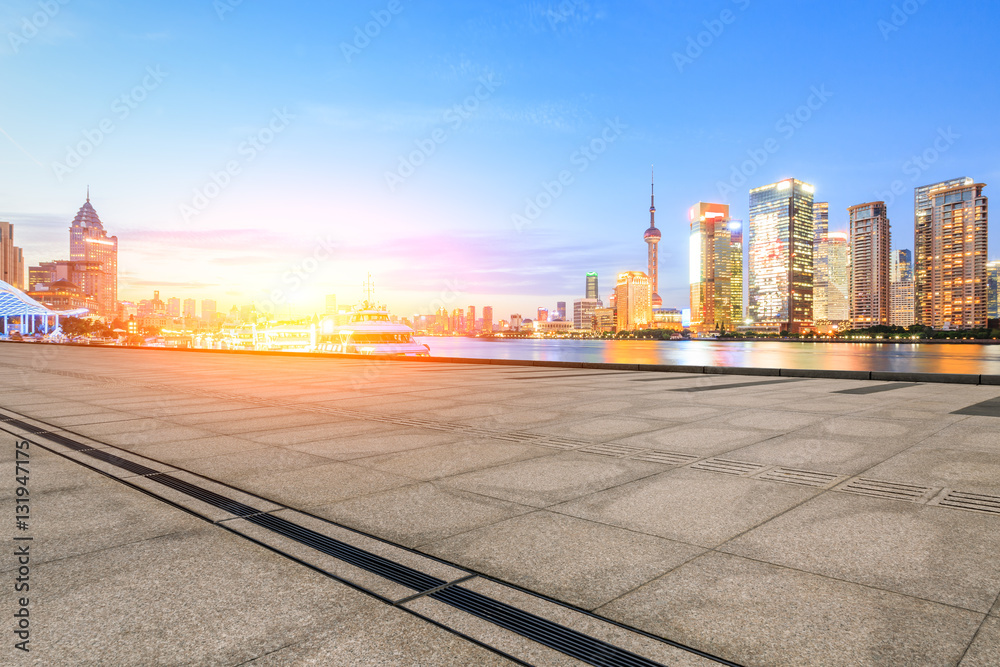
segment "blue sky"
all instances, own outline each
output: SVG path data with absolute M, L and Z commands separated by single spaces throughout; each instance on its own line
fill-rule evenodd
M 342 304 L 358 300 L 367 271 L 374 275 L 378 294 L 398 314 L 492 304 L 498 318 L 582 296 L 585 271 L 598 270 L 605 298 L 618 271 L 644 269 L 650 164 L 656 164 L 658 227 L 662 228 L 660 290 L 666 306 L 687 307 L 687 209 L 698 200 L 728 202 L 734 217 L 746 219 L 748 189 L 791 176 L 816 185 L 816 199 L 830 201 L 832 229 L 845 229 L 848 205 L 886 198 L 896 247 L 912 247 L 912 187 L 962 175 L 990 184 L 998 182 L 997 2 L 713 0 L 702 2 L 461 2 L 272 3 L 230 0 L 160 3 L 16 0 L 0 8 L 0 131 L 0 219 L 13 222 L 30 264 L 68 256 L 68 226 L 91 185 L 92 202 L 111 233 L 119 236 L 122 298 L 146 298 L 156 288 L 165 297 L 217 298 L 222 306 L 253 301 L 300 313 L 320 308 L 322 294 L 337 293 Z M 990 258 L 1000 256 L 995 233 Z

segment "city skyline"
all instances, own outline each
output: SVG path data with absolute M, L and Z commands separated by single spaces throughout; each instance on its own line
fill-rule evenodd
M 644 226 L 645 180 L 652 162 L 660 175 L 659 291 L 666 307 L 687 303 L 686 264 L 687 209 L 694 200 L 729 203 L 733 219 L 748 219 L 747 189 L 794 175 L 813 184 L 831 209 L 830 231 L 846 230 L 846 207 L 862 201 L 885 200 L 897 240 L 910 237 L 912 187 L 970 172 L 987 185 L 997 180 L 997 134 L 989 117 L 998 93 L 988 85 L 974 91 L 975 105 L 943 97 L 915 106 L 930 81 L 950 73 L 950 62 L 995 63 L 996 54 L 980 40 L 934 41 L 938 30 L 967 30 L 1000 13 L 990 2 L 964 13 L 928 2 L 902 25 L 893 25 L 891 4 L 786 5 L 727 1 L 692 5 L 678 3 L 640 9 L 574 3 L 497 9 L 480 4 L 416 8 L 403 4 L 364 49 L 353 45 L 357 34 L 388 6 L 310 7 L 283 16 L 243 3 L 222 12 L 200 3 L 138 8 L 64 6 L 34 37 L 4 44 L 11 86 L 36 103 L 13 108 L 3 121 L 0 219 L 12 222 L 30 264 L 61 256 L 63 228 L 89 185 L 103 221 L 131 249 L 121 257 L 122 298 L 137 299 L 156 288 L 198 299 L 257 303 L 318 252 L 334 256 L 287 297 L 322 310 L 322 293 L 337 292 L 350 301 L 368 271 L 381 277 L 380 295 L 400 312 L 420 311 L 443 291 L 458 290 L 463 302 L 492 302 L 500 313 L 578 297 L 577 273 L 592 269 L 609 277 L 645 266 L 645 251 L 631 241 Z M 734 102 L 707 109 L 676 104 L 710 88 Z M 3 27 L 18 37 L 35 5 L 15 2 Z M 759 35 L 778 28 L 796 36 L 767 50 L 753 49 Z M 256 47 L 276 35 L 290 41 L 290 50 L 263 53 Z M 853 101 L 877 93 L 884 104 L 875 110 Z M 779 81 L 762 76 L 779 65 L 788 71 Z M 916 79 L 899 75 L 902 67 L 924 73 Z M 821 57 L 830 48 L 842 54 L 835 62 Z

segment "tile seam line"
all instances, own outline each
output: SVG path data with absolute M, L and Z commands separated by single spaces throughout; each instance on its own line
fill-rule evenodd
M 238 532 L 221 521 L 213 521 L 209 518 L 135 485 L 122 478 L 116 477 L 108 473 L 71 458 L 62 453 L 39 444 L 39 446 L 65 459 L 96 471 L 103 475 L 142 492 L 146 495 L 182 510 L 193 516 L 261 546 L 331 578 L 346 584 L 362 592 L 373 596 L 391 606 L 392 601 L 351 582 L 334 575 L 251 537 Z M 444 564 L 459 570 L 482 576 L 482 573 L 442 559 L 364 532 L 309 513 L 266 498 L 255 493 L 243 490 L 226 483 L 195 473 L 181 469 L 180 471 L 188 473 L 203 480 L 215 483 L 263 501 L 278 505 L 277 509 L 262 513 L 276 512 L 285 509 L 292 510 L 334 526 L 377 541 L 438 563 Z M 551 601 L 602 621 L 611 622 L 623 629 L 645 635 L 660 642 L 722 664 L 735 664 L 721 657 L 712 655 L 702 650 L 687 646 L 669 639 L 649 634 L 622 624 L 605 619 L 582 608 L 576 608 L 557 600 L 542 597 L 542 599 Z M 507 655 L 470 637 L 466 637 L 458 632 L 442 624 L 441 627 L 506 657 Z M 167 465 L 160 461 L 147 457 L 143 457 L 162 465 Z M 415 615 L 426 618 L 412 610 L 406 609 Z M 509 658 L 521 664 L 519 660 L 510 655 Z M 7 409 L 10 413 L 15 411 Z

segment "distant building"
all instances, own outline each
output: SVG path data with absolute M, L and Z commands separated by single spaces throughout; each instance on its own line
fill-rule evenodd
M 900 249 L 891 254 L 890 275 L 891 282 L 908 282 L 913 280 L 913 275 L 912 252 L 908 249 Z
M 986 184 L 974 182 L 972 178 L 965 177 L 915 188 L 914 278 L 917 323 L 937 329 L 956 329 L 985 328 L 987 318 L 987 279 L 986 270 L 988 230 L 988 198 L 982 193 Z
M 203 321 L 210 323 L 214 322 L 217 310 L 217 305 L 215 301 L 210 299 L 203 299 L 201 303 L 201 317 Z
M 493 308 L 490 306 L 484 306 L 483 310 L 482 325 L 482 331 L 485 333 L 492 333 L 494 329 L 494 323 Z
M 647 274 L 651 289 L 651 307 L 658 307 L 662 305 L 661 297 L 658 294 L 658 244 L 661 238 L 661 232 L 655 226 L 655 211 L 653 183 L 651 177 L 651 205 L 649 210 L 650 214 L 650 227 L 644 232 L 644 240 L 647 244 L 648 256 L 648 263 Z
M 851 327 L 862 328 L 888 325 L 890 320 L 890 255 L 891 241 L 890 226 L 885 203 L 881 200 L 848 207 L 850 230 L 851 256 Z
M 553 316 L 553 321 L 566 321 L 566 302 L 558 300 L 554 318 Z
M 196 318 L 196 301 L 190 298 L 184 300 L 183 305 L 183 317 L 192 319 Z
M 690 297 L 692 317 L 691 329 L 698 332 L 732 331 L 742 318 L 742 223 L 729 219 L 729 207 L 725 204 L 699 202 L 689 210 L 690 232 L 689 261 Z
M 814 202 L 813 207 L 814 233 L 814 244 L 819 242 L 826 237 L 829 231 L 829 202 Z
M 749 316 L 758 327 L 798 333 L 811 328 L 813 321 L 813 254 L 814 234 L 813 185 L 790 178 L 750 190 L 749 249 Z
M 27 295 L 42 304 L 56 311 L 64 311 L 85 308 L 95 314 L 100 307 L 94 298 L 77 285 L 65 279 L 59 279 L 43 285 L 39 284 L 37 289 L 28 290 Z
M 0 222 L 0 279 L 14 287 L 23 290 L 25 286 L 25 268 L 23 250 L 15 245 L 13 236 L 14 226 L 8 222 Z
M 181 300 L 175 296 L 167 300 L 167 317 L 177 318 L 181 316 Z
M 586 283 L 585 298 L 590 299 L 599 299 L 598 278 L 598 274 L 595 272 L 588 272 L 586 275 Z
M 519 314 L 512 314 L 510 317 L 510 322 L 509 326 L 511 331 L 519 331 L 522 325 L 522 316 Z
M 537 321 L 533 323 L 533 330 L 537 333 L 549 334 L 560 333 L 569 333 L 573 328 L 572 322 L 554 320 L 552 321 Z
M 988 319 L 995 319 L 1000 318 L 1000 300 L 998 300 L 998 283 L 1000 283 L 1000 260 L 987 263 L 987 303 Z
M 617 331 L 627 331 L 652 327 L 652 284 L 649 278 L 643 271 L 629 271 L 618 274 L 618 280 L 615 292 L 617 313 L 616 324 Z
M 337 298 L 335 294 L 329 294 L 325 296 L 325 307 L 324 314 L 330 316 L 336 315 L 338 311 L 337 310 Z
M 476 325 L 476 313 L 475 306 L 469 306 L 468 309 L 465 321 L 465 325 L 463 329 L 469 333 L 475 333 Z
M 814 320 L 818 327 L 838 327 L 849 320 L 850 300 L 849 240 L 847 233 L 827 232 L 814 246 L 814 296 L 813 300 Z
M 117 314 L 118 240 L 116 236 L 109 236 L 90 201 L 88 192 L 86 202 L 79 210 L 70 226 L 70 261 L 100 262 L 103 279 L 93 295 L 99 305 L 99 314 L 108 318 Z
M 536 321 L 548 321 L 548 309 L 540 307 L 537 310 L 537 314 Z
M 593 298 L 583 298 L 574 301 L 573 321 L 573 328 L 582 331 L 591 331 L 594 327 L 594 318 L 596 310 L 601 307 L 601 303 L 599 299 Z
M 609 307 L 607 308 L 597 308 L 594 313 L 594 331 L 598 333 L 614 333 L 617 328 L 617 308 Z
M 912 266 L 912 252 L 907 249 L 899 249 L 891 255 L 890 278 L 890 325 L 908 328 L 916 323 L 915 308 L 915 291 Z

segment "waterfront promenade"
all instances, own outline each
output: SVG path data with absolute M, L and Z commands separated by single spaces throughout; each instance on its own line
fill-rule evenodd
M 14 526 L 16 441 L 30 440 L 29 529 L 4 533 L 9 554 L 14 536 L 31 536 L 31 653 L 13 649 L 14 594 L 7 589 L 4 664 L 353 665 L 657 664 L 661 665 L 1000 665 L 1000 385 L 394 361 L 2 344 L 0 348 L 0 424 L 7 433 L 0 448 L 6 526 Z M 9 583 L 15 579 L 18 563 L 8 554 L 0 564 Z

